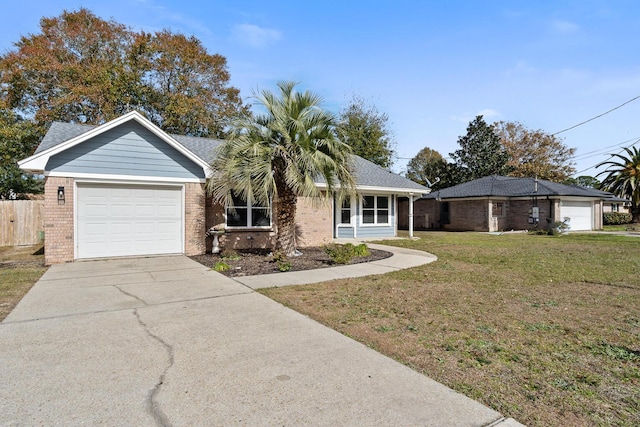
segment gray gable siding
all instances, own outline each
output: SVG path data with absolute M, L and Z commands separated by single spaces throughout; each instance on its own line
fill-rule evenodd
M 147 176 L 170 178 L 199 179 L 205 178 L 202 168 L 176 150 L 140 124 L 133 122 L 128 122 L 94 137 L 56 155 L 51 157 L 47 163 L 46 170 L 57 172 L 105 174 L 112 175 Z

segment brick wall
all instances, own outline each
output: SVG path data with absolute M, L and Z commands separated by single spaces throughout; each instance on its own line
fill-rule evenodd
M 597 230 L 601 230 L 603 227 L 603 204 L 602 200 L 599 200 L 594 202 L 594 229 Z
M 58 263 L 70 262 L 74 260 L 74 180 L 71 178 L 51 177 L 47 177 L 45 181 L 45 200 L 44 219 L 45 241 L 45 263 L 48 265 Z M 57 197 L 57 193 L 58 187 L 64 187 L 65 195 L 65 200 L 64 204 L 59 204 Z
M 529 219 L 533 205 L 533 200 L 517 200 L 515 201 L 510 201 L 510 212 L 508 225 L 508 229 L 519 230 L 531 229 L 535 228 L 535 224 L 529 223 Z M 554 202 L 553 200 L 540 199 L 537 203 L 539 210 L 539 221 L 538 228 L 543 229 L 549 229 L 553 224 L 553 220 L 551 216 Z
M 332 200 L 321 198 L 317 199 L 309 198 L 298 198 L 297 206 L 296 219 L 297 225 L 296 229 L 297 233 L 297 242 L 300 247 L 319 246 L 331 242 L 333 238 L 333 217 Z
M 427 199 L 414 200 L 414 229 L 416 230 L 440 228 L 439 219 L 439 206 L 437 200 Z M 400 197 L 398 200 L 398 228 L 400 229 L 407 230 L 409 223 L 409 199 L 405 197 Z
M 205 224 L 205 196 L 203 184 L 195 183 L 185 183 L 185 254 L 188 255 L 196 255 L 205 253 L 206 246 L 205 245 L 206 233 Z
M 488 200 L 468 200 L 464 201 L 450 201 L 450 223 L 442 226 L 445 230 L 485 231 L 489 231 L 488 216 Z
M 298 238 L 298 247 L 318 246 L 331 241 L 333 237 L 333 225 L 331 201 L 324 201 L 320 200 L 316 204 L 312 199 L 298 198 L 296 215 Z M 227 230 L 225 234 L 219 237 L 221 248 L 246 249 L 254 248 L 265 249 L 273 248 L 275 245 L 276 231 L 275 227 L 267 230 L 261 229 L 251 229 Z M 211 198 L 207 198 L 206 205 L 206 231 L 215 225 L 225 226 L 224 206 L 213 202 Z M 206 250 L 210 253 L 213 239 L 211 237 L 206 239 Z

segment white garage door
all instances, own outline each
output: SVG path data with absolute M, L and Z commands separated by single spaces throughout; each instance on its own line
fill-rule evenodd
M 574 201 L 562 201 L 561 208 L 561 218 L 570 217 L 569 226 L 569 230 L 579 231 L 580 230 L 593 230 L 593 213 L 592 202 Z
M 79 184 L 77 188 L 77 258 L 89 258 L 181 253 L 183 236 L 182 227 L 182 189 L 178 187 L 116 185 L 85 185 Z

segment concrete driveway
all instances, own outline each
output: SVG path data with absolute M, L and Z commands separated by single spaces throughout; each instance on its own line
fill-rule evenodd
M 0 426 L 64 425 L 155 426 L 305 425 L 332 426 L 356 425 L 457 426 L 519 425 L 517 423 L 346 337 L 276 303 L 237 282 L 212 271 L 183 256 L 82 262 L 52 266 L 0 326 Z

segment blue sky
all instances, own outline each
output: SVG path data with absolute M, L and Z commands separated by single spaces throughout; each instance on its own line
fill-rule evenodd
M 28 2 L 11 2 L 3 6 L 3 24 L 0 28 L 0 49 L 5 53 L 20 36 L 39 32 L 39 18 L 85 7 L 104 19 L 112 18 L 137 30 L 154 31 L 166 28 L 199 38 L 210 52 L 226 56 L 233 86 L 238 87 L 246 101 L 254 89 L 273 88 L 278 80 L 293 80 L 324 97 L 326 108 L 338 113 L 355 93 L 389 115 L 389 126 L 395 138 L 398 157 L 393 170 L 404 173 L 407 161 L 426 145 L 446 156 L 458 148 L 457 141 L 476 114 L 483 114 L 486 121 L 519 121 L 527 127 L 553 133 L 587 120 L 640 95 L 640 58 L 638 54 L 640 3 L 634 0 L 522 1 L 365 1 L 327 0 L 314 2 L 288 1 L 262 1 L 90 0 L 32 0 Z M 640 138 L 640 99 L 598 119 L 559 135 L 567 146 L 575 147 L 578 175 L 596 175 L 594 165 Z

